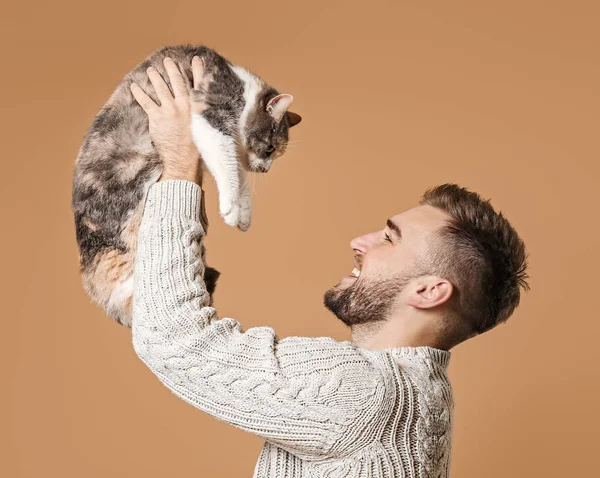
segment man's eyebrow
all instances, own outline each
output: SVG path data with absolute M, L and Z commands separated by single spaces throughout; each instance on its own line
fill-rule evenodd
M 387 223 L 387 227 L 395 233 L 398 237 L 398 238 L 402 239 L 402 234 L 400 229 L 398 225 L 389 219 L 388 219 L 386 225 Z

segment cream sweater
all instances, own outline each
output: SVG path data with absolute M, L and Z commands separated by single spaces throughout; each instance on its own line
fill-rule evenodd
M 448 477 L 449 471 L 453 404 L 451 387 L 447 375 L 450 352 L 426 347 L 408 347 L 373 350 L 362 349 L 347 341 L 338 341 L 328 337 L 287 337 L 280 340 L 270 326 L 253 327 L 244 331 L 240 323 L 231 318 L 218 319 L 215 309 L 209 306 L 203 276 L 201 245 L 205 232 L 201 188 L 196 184 L 182 179 L 153 183 L 148 192 L 140 231 L 134 276 L 135 284 L 132 335 L 135 352 L 167 388 L 193 406 L 225 422 L 263 437 L 265 442 L 254 471 L 253 477 Z

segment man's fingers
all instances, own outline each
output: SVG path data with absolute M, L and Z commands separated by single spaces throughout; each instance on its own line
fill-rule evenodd
M 147 95 L 137 83 L 133 83 L 130 85 L 130 89 L 133 95 L 136 100 L 148 115 L 153 109 L 157 107 L 156 103 Z
M 192 60 L 192 70 L 193 76 L 194 88 L 199 88 L 200 85 L 203 79 L 204 73 L 204 66 L 203 62 L 199 56 L 194 56 Z
M 177 66 L 174 61 L 170 58 L 165 58 L 163 62 L 167 72 L 175 97 L 187 96 L 187 90 L 185 86 L 184 80 Z
M 154 67 L 149 67 L 147 71 L 148 76 L 155 90 L 159 100 L 162 106 L 167 102 L 174 100 L 170 90 L 168 86 L 161 75 Z

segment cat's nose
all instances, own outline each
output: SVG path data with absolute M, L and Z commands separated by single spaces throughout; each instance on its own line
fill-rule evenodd
M 265 173 L 269 171 L 273 161 L 274 160 L 270 159 L 264 164 L 263 168 L 263 172 L 265 172 Z

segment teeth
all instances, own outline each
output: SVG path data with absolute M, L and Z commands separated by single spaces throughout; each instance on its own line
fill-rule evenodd
M 356 277 L 359 277 L 360 275 L 360 270 L 356 268 L 353 269 L 351 274 Z

